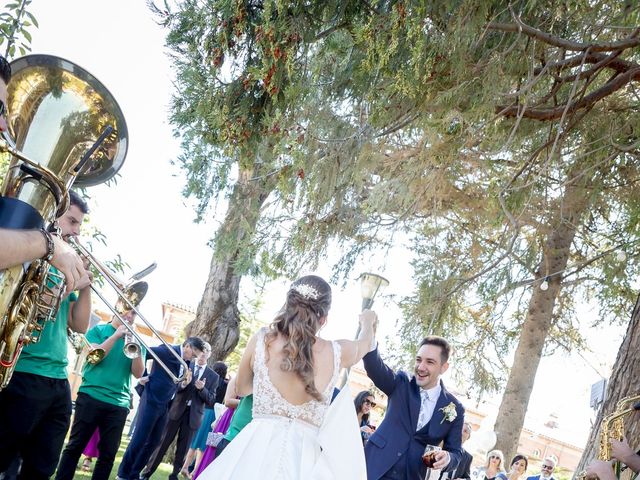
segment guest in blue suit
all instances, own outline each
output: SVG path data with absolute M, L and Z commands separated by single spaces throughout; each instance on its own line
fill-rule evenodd
M 541 473 L 538 475 L 530 476 L 525 480 L 554 480 L 553 472 L 555 468 L 556 464 L 555 458 L 550 457 L 546 457 L 543 461 L 541 465 Z
M 141 471 L 147 463 L 152 452 L 159 444 L 166 421 L 168 407 L 177 390 L 177 386 L 163 368 L 154 361 L 148 380 L 144 387 L 140 403 L 136 428 L 118 470 L 118 478 L 124 480 L 138 480 Z M 201 354 L 204 349 L 204 341 L 197 337 L 190 337 L 181 345 L 173 345 L 168 347 L 164 344 L 151 349 L 176 377 L 182 373 L 180 361 L 169 351 L 170 347 L 187 362 Z
M 450 471 L 456 468 L 462 456 L 461 440 L 464 421 L 464 409 L 460 402 L 445 389 L 440 377 L 448 368 L 451 347 L 443 337 L 429 336 L 422 341 L 417 352 L 413 377 L 402 371 L 394 372 L 381 360 L 377 347 L 363 358 L 365 370 L 376 386 L 388 396 L 388 407 L 384 420 L 370 438 L 365 447 L 368 480 L 424 480 L 427 470 L 421 459 L 426 445 L 438 445 L 443 441 L 442 450 L 436 454 L 436 462 L 433 468 Z

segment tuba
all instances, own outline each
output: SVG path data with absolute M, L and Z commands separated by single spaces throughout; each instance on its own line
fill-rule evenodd
M 0 140 L 0 151 L 9 156 L 9 167 L 3 183 L 0 199 L 0 227 L 19 229 L 47 229 L 56 231 L 56 221 L 69 207 L 69 189 L 73 186 L 86 187 L 103 183 L 114 177 L 124 162 L 128 144 L 126 122 L 118 105 L 107 89 L 92 75 L 69 61 L 51 55 L 30 55 L 11 62 L 13 74 L 8 86 L 7 121 L 9 129 Z M 27 265 L 0 271 L 0 389 L 8 384 L 23 346 L 37 340 L 47 321 L 54 321 L 62 291 L 62 279 L 45 260 L 36 260 Z

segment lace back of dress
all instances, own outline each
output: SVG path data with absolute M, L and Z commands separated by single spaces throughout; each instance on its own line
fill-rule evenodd
M 331 380 L 323 393 L 324 401 L 311 400 L 299 405 L 294 405 L 286 400 L 271 381 L 266 363 L 266 356 L 265 335 L 267 331 L 266 327 L 260 330 L 258 335 L 254 361 L 254 369 L 253 392 L 254 396 L 253 411 L 254 419 L 263 416 L 280 416 L 303 421 L 317 426 L 321 425 L 328 407 L 331 401 L 333 390 L 338 378 L 341 354 L 340 346 L 336 341 L 332 342 L 334 358 L 333 374 Z

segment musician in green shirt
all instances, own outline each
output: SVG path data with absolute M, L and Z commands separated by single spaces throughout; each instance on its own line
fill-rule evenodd
M 68 443 L 62 454 L 55 480 L 72 480 L 81 454 L 97 427 L 100 435 L 99 456 L 94 469 L 92 480 L 109 479 L 129 410 L 130 400 L 131 375 L 138 378 L 144 373 L 144 360 L 146 352 L 141 346 L 140 356 L 132 359 L 124 355 L 124 338 L 128 330 L 115 315 L 110 323 L 96 325 L 85 335 L 92 348 L 104 349 L 104 358 L 96 364 L 86 363 L 83 372 L 83 380 L 78 392 L 74 419 Z M 121 316 L 132 326 L 135 314 L 132 310 Z

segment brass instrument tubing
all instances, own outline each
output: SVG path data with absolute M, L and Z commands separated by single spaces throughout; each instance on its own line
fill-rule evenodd
M 138 310 L 134 304 L 124 295 L 119 296 L 126 302 L 130 309 L 134 311 L 146 325 L 160 340 L 169 350 L 174 357 L 179 361 L 183 369 L 183 374 L 179 377 L 175 376 L 156 354 L 152 349 L 147 349 L 151 355 L 171 378 L 176 383 L 181 382 L 186 376 L 189 366 L 184 360 L 160 334 Z M 118 318 L 127 329 L 141 344 L 145 345 L 144 341 L 138 334 L 120 314 L 102 295 L 94 285 L 90 287 Z M 102 269 L 97 267 L 95 258 L 76 240 L 71 237 L 70 242 L 77 247 L 84 256 L 102 273 Z M 114 281 L 110 275 L 102 275 L 116 292 L 122 290 Z
M 11 146 L 5 138 L 0 141 L 0 151 L 5 151 L 18 158 L 42 175 L 43 179 L 56 199 L 58 206 L 56 213 L 56 217 L 60 217 L 69 207 L 70 203 L 69 195 L 67 186 L 49 169 L 39 164 L 23 154 L 22 152 Z M 70 184 L 75 180 L 75 176 L 71 178 Z

